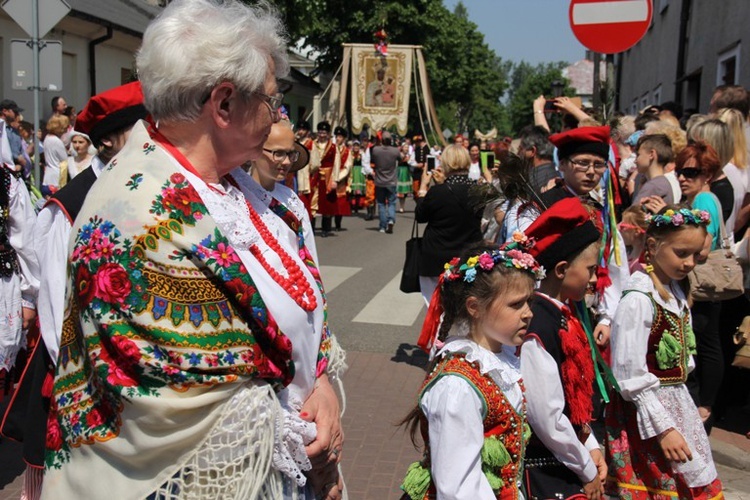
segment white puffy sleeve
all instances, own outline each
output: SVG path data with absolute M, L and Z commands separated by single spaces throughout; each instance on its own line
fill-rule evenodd
M 445 375 L 426 390 L 420 402 L 420 406 L 428 421 L 431 459 L 431 470 L 438 498 L 475 500 L 480 499 L 496 499 L 495 495 L 481 468 L 481 450 L 484 442 L 483 425 L 483 405 L 479 396 L 467 382 L 458 376 Z
M 9 218 L 8 235 L 10 244 L 17 254 L 20 270 L 20 284 L 23 306 L 29 308 L 35 308 L 39 285 L 39 265 L 34 250 L 34 236 L 35 214 L 27 188 L 23 182 L 11 176 L 11 183 L 9 191 Z
M 636 406 L 639 432 L 642 439 L 650 439 L 675 426 L 674 422 L 659 400 L 656 393 L 660 386 L 658 378 L 648 371 L 646 359 L 648 346 L 648 341 L 653 319 L 653 307 L 650 299 L 645 293 L 631 292 L 623 297 L 617 309 L 612 327 L 611 343 L 612 351 L 612 365 L 613 373 L 620 387 L 623 399 L 633 402 Z
M 521 370 L 526 389 L 527 409 L 528 420 L 533 432 L 561 463 L 577 475 L 583 483 L 591 482 L 597 474 L 597 469 L 589 453 L 590 449 L 599 448 L 593 433 L 585 445 L 580 442 L 571 422 L 564 413 L 565 401 L 563 388 L 556 361 L 533 337 L 525 342 L 521 350 Z
M 36 243 L 35 252 L 40 264 L 40 271 L 41 281 L 38 300 L 38 311 L 41 334 L 52 360 L 56 361 L 59 348 L 65 309 L 65 296 L 68 246 L 71 229 L 71 224 L 62 210 L 56 204 L 50 203 L 39 213 L 34 234 L 34 238 Z
M 627 257 L 627 250 L 622 236 L 618 233 L 617 237 L 619 255 L 621 259 L 620 265 L 617 265 L 615 258 L 613 254 L 608 264 L 608 271 L 612 284 L 606 288 L 602 298 L 597 306 L 597 312 L 600 316 L 600 323 L 610 325 L 611 321 L 615 314 L 623 290 L 630 277 L 630 272 Z M 612 248 L 613 253 L 616 249 Z

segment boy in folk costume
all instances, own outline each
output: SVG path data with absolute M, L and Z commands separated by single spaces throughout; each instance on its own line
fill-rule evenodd
M 352 167 L 354 158 L 346 144 L 347 131 L 342 127 L 336 127 L 335 132 L 335 140 L 336 148 L 340 158 L 340 167 L 339 174 L 335 177 L 336 183 L 336 196 L 335 229 L 337 232 L 342 230 L 342 217 L 351 215 L 351 207 L 347 195 L 349 191 Z
M 326 120 L 317 124 L 317 139 L 311 144 L 310 175 L 310 184 L 309 207 L 313 229 L 315 226 L 314 219 L 318 214 L 322 215 L 322 236 L 326 237 L 331 235 L 332 226 L 331 221 L 336 212 L 336 178 L 339 173 L 341 163 L 339 152 L 330 138 L 331 126 Z
M 526 453 L 526 485 L 529 498 L 583 498 L 600 499 L 607 469 L 598 443 L 589 426 L 593 411 L 594 368 L 590 344 L 582 325 L 572 312 L 573 302 L 583 300 L 589 286 L 594 284 L 598 257 L 600 233 L 589 217 L 589 213 L 577 198 L 566 198 L 551 206 L 527 230 L 527 236 L 537 242 L 530 252 L 546 270 L 546 276 L 540 283 L 532 306 L 533 316 L 521 353 L 521 371 L 526 384 L 527 410 L 533 436 Z
M 558 148 L 559 169 L 564 178 L 556 186 L 542 194 L 541 198 L 544 205 L 548 207 L 563 198 L 576 197 L 581 200 L 597 227 L 602 229 L 604 243 L 600 251 L 596 288 L 598 299 L 596 310 L 598 319 L 593 334 L 598 345 L 603 346 L 607 344 L 610 332 L 610 324 L 613 317 L 624 285 L 630 277 L 624 242 L 616 227 L 614 197 L 612 186 L 611 171 L 608 167 L 610 132 L 609 127 L 601 127 L 581 127 L 550 136 L 549 140 Z M 602 178 L 606 187 L 603 194 L 601 187 Z

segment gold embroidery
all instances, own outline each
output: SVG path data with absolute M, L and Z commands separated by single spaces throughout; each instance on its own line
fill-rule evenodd
M 143 272 L 148 283 L 149 283 L 148 292 L 153 295 L 166 299 L 169 302 L 174 302 L 182 304 L 197 304 L 214 303 L 226 300 L 226 296 L 209 280 L 204 276 L 199 277 L 172 276 L 160 273 L 154 269 L 144 268 Z

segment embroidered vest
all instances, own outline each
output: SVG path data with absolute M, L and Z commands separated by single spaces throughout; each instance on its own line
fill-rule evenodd
M 658 377 L 661 385 L 675 385 L 685 383 L 688 375 L 688 366 L 689 356 L 694 353 L 695 345 L 695 338 L 689 322 L 689 315 L 685 308 L 680 316 L 668 310 L 656 302 L 650 293 L 643 293 L 650 299 L 653 310 L 653 317 L 652 324 L 648 339 L 648 348 L 646 356 L 648 371 Z M 632 292 L 638 292 L 635 290 L 624 291 L 623 296 Z
M 457 375 L 467 381 L 477 393 L 482 401 L 486 412 L 483 421 L 485 439 L 482 451 L 482 469 L 499 500 L 511 500 L 522 498 L 517 487 L 523 473 L 523 456 L 530 432 L 525 415 L 525 397 L 521 414 L 515 409 L 498 386 L 490 376 L 481 374 L 478 364 L 467 362 L 464 355 L 459 353 L 444 357 L 426 378 L 419 395 L 420 400 L 426 390 L 442 377 L 448 375 Z M 420 428 L 425 444 L 426 452 L 421 464 L 425 469 L 430 470 L 429 432 L 426 418 L 422 415 Z M 423 499 L 436 499 L 436 490 L 434 484 L 431 480 L 429 487 Z M 488 463 L 488 457 L 503 455 L 503 459 Z M 523 391 L 523 382 L 519 382 Z M 500 450 L 499 454 L 492 449 Z
M 20 272 L 18 258 L 16 252 L 12 247 L 9 240 L 10 198 L 11 177 L 15 174 L 0 164 L 0 277 L 7 278 Z

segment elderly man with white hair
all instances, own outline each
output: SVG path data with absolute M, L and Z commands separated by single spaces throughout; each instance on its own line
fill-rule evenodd
M 283 237 L 283 219 L 253 196 L 249 175 L 238 166 L 260 158 L 282 101 L 275 79 L 287 73 L 286 42 L 278 15 L 266 5 L 248 6 L 236 0 L 175 0 L 146 30 L 136 65 L 152 123 L 138 122 L 126 143 L 90 191 L 71 232 L 68 306 L 52 392 L 43 498 L 105 498 L 115 493 L 118 498 L 342 498 L 343 484 L 337 468 L 343 442 L 338 399 L 331 385 L 343 365 L 343 354 L 327 328 L 325 296 L 316 263 L 292 247 L 296 239 Z

